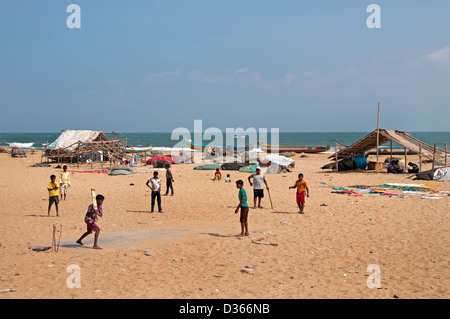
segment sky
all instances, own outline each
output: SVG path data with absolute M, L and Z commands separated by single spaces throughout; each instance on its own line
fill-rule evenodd
M 0 0 L 0 132 L 58 132 L 65 128 L 125 132 L 170 132 L 181 127 L 193 130 L 195 120 L 202 120 L 202 128 L 277 128 L 282 132 L 364 132 L 376 129 L 378 101 L 381 105 L 380 128 L 411 131 L 449 131 L 450 105 L 450 0 L 371 1 L 355 0 L 336 1 L 268 0 L 225 1 L 207 0 L 112 1 L 96 0 Z M 71 3 L 80 7 L 80 28 L 68 28 L 67 21 L 74 11 L 66 12 Z M 371 3 L 380 7 L 380 28 L 369 28 L 366 20 L 375 12 L 366 10 Z

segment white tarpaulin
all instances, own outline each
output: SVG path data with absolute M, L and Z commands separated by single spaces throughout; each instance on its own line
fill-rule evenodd
M 290 158 L 280 155 L 270 155 L 266 156 L 263 162 L 267 163 L 268 162 L 282 166 L 286 166 L 286 167 L 290 165 L 294 162 L 296 162 L 291 158 Z
M 445 181 L 449 181 L 450 179 L 450 167 L 445 167 L 441 168 L 437 168 L 434 173 L 433 180 Z
M 102 131 L 80 130 L 66 130 L 52 143 L 47 147 L 50 149 L 60 149 L 64 148 L 73 149 L 77 146 L 75 143 L 82 142 L 91 142 L 95 140 Z

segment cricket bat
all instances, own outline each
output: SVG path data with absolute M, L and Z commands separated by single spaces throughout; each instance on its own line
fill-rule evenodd
M 96 200 L 96 196 L 95 189 L 91 188 L 91 193 L 92 201 L 93 209 L 96 210 L 98 209 L 97 201 Z M 95 217 L 95 220 L 97 220 L 97 217 Z
M 93 207 L 96 211 L 98 208 L 96 198 L 96 196 L 95 189 L 91 188 L 91 192 L 92 202 Z

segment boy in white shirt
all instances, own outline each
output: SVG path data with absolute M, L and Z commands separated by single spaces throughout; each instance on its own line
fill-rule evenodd
M 258 199 L 258 208 L 263 208 L 261 205 L 261 200 L 264 196 L 264 186 L 265 184 L 267 190 L 269 190 L 269 188 L 266 180 L 264 174 L 262 174 L 261 169 L 259 166 L 256 169 L 256 173 L 249 176 L 248 180 L 251 186 L 253 186 L 254 190 L 254 207 L 252 208 L 256 208 L 257 202 Z M 253 178 L 253 182 L 252 184 L 252 180 Z
M 158 212 L 162 213 L 161 202 L 161 197 L 160 193 L 161 185 L 161 181 L 158 177 L 158 172 L 154 170 L 153 177 L 148 180 L 146 184 L 152 191 L 151 196 L 151 213 L 153 213 L 155 204 L 155 199 L 157 200 L 158 206 Z

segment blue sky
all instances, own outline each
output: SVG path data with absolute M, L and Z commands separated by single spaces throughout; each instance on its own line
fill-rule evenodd
M 203 120 L 203 127 L 234 128 L 278 128 L 282 131 L 318 132 L 323 131 L 370 131 L 376 128 L 377 104 L 381 102 L 381 127 L 411 131 L 448 131 L 450 112 L 450 1 L 367 1 L 357 0 L 335 1 L 267 1 L 263 0 L 227 1 L 202 0 L 162 1 L 0 0 L 0 132 L 57 132 L 64 128 L 127 132 L 170 132 L 178 127 L 193 128 L 194 120 Z M 81 7 L 81 29 L 68 29 L 66 7 L 73 2 Z M 369 29 L 366 24 L 368 4 L 377 3 L 381 9 L 381 29 Z

